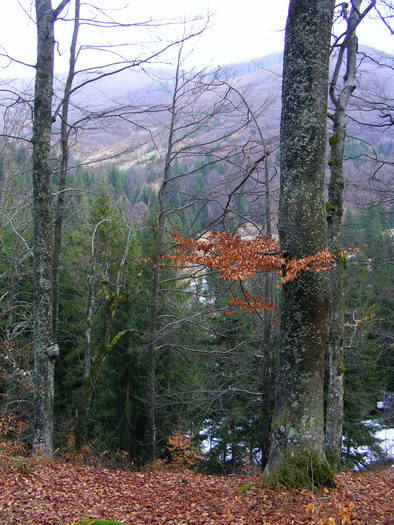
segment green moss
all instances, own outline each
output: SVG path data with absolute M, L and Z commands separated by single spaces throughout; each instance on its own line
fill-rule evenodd
M 331 156 L 328 160 L 328 165 L 330 166 L 334 165 L 335 161 L 336 160 L 332 157 Z
M 242 493 L 248 492 L 250 490 L 256 486 L 256 483 L 250 483 L 246 485 L 244 485 L 238 488 L 238 491 Z
M 79 522 L 75 522 L 73 525 L 125 525 L 125 524 L 121 522 L 108 520 L 98 519 L 85 519 Z
M 338 367 L 337 371 L 339 375 L 344 375 L 346 371 L 346 367 L 343 365 L 342 365 Z
M 278 465 L 274 466 L 273 470 L 269 472 L 264 471 L 262 478 L 263 483 L 269 486 L 273 486 L 277 484 L 282 484 L 290 488 L 295 488 L 304 487 L 312 490 L 323 487 L 336 488 L 333 471 L 329 463 L 325 457 L 307 450 L 293 451 L 284 452 Z
M 333 250 L 334 257 L 335 255 L 336 262 L 338 266 L 342 266 L 343 269 L 346 269 L 348 265 L 348 258 L 346 253 L 341 253 L 341 251 L 339 250 L 335 250 L 334 252 Z
M 334 205 L 330 202 L 327 201 L 326 204 L 326 211 L 328 212 L 335 211 L 336 209 L 335 205 Z
M 331 146 L 336 144 L 339 142 L 339 138 L 338 135 L 334 134 L 329 137 L 329 143 Z

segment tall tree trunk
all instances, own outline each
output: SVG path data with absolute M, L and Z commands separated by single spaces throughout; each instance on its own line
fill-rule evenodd
M 60 352 L 54 340 L 53 325 L 52 255 L 53 242 L 52 211 L 50 182 L 51 176 L 50 155 L 52 116 L 53 77 L 54 59 L 54 23 L 59 13 L 70 0 L 63 0 L 56 9 L 52 9 L 51 0 L 36 0 L 37 50 L 32 140 L 33 146 L 33 198 L 34 220 L 34 388 L 34 415 L 33 448 L 34 452 L 52 453 L 53 441 L 54 368 L 55 359 Z
M 327 217 L 328 231 L 328 243 L 331 251 L 335 253 L 342 249 L 341 238 L 343 211 L 344 170 L 344 147 L 346 135 L 346 113 L 349 101 L 356 86 L 356 59 L 358 43 L 357 42 L 356 29 L 361 20 L 374 5 L 375 1 L 370 2 L 363 14 L 360 10 L 362 0 L 354 0 L 347 20 L 347 29 L 345 38 L 339 49 L 338 56 L 330 84 L 330 99 L 334 106 L 334 113 L 331 117 L 333 121 L 333 133 L 330 138 L 330 156 L 329 160 L 330 178 L 328 189 Z M 344 367 L 343 341 L 344 333 L 345 300 L 344 279 L 345 270 L 342 259 L 338 258 L 337 264 L 331 273 L 331 310 L 327 364 L 328 376 L 325 429 L 325 449 L 327 458 L 336 472 L 340 469 L 341 459 L 343 421 Z M 345 71 L 341 88 L 336 88 L 346 52 Z
M 334 0 L 291 0 L 286 31 L 282 93 L 281 137 L 281 181 L 279 231 L 282 248 L 287 258 L 310 256 L 327 247 L 327 234 L 325 205 L 323 196 L 326 141 L 326 126 L 329 50 Z M 295 281 L 284 284 L 282 309 L 281 342 L 278 361 L 275 408 L 273 413 L 270 457 L 263 474 L 264 481 L 270 484 L 281 482 L 291 486 L 322 484 L 333 484 L 332 474 L 324 453 L 323 388 L 329 312 L 329 277 L 327 273 L 302 272 Z
M 60 257 L 62 238 L 62 232 L 65 202 L 65 191 L 69 160 L 69 112 L 70 96 L 75 74 L 76 59 L 77 55 L 76 50 L 79 27 L 80 7 L 80 0 L 75 0 L 74 28 L 70 48 L 70 53 L 69 68 L 64 93 L 61 116 L 61 141 L 61 155 L 57 202 L 54 227 L 53 275 L 53 330 L 56 337 L 57 327 L 59 303 L 59 285 L 60 263 Z
M 148 352 L 148 419 L 147 431 L 148 449 L 148 459 L 154 462 L 156 455 L 157 438 L 156 419 L 156 350 L 158 344 L 159 316 L 161 273 L 161 259 L 163 255 L 164 243 L 165 225 L 166 219 L 167 185 L 170 174 L 174 119 L 174 114 L 171 120 L 167 152 L 166 156 L 162 183 L 159 192 L 159 214 L 157 223 L 156 240 L 153 259 L 153 276 L 150 303 L 150 318 Z
M 34 424 L 33 447 L 35 452 L 52 453 L 53 429 L 54 368 L 54 357 L 53 353 L 54 343 L 52 325 L 52 288 L 51 283 L 52 225 L 50 179 L 51 175 L 50 158 L 50 150 L 52 119 L 52 101 L 54 50 L 53 14 L 50 0 L 36 0 L 37 34 L 37 58 L 35 88 L 33 130 L 33 187 L 34 209 L 34 265 L 35 269 L 34 320 L 34 348 L 35 352 L 34 373 Z

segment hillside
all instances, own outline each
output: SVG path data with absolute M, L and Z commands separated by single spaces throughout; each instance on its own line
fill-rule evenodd
M 84 112 L 91 110 L 95 116 L 99 116 L 100 111 L 115 111 L 118 106 L 124 110 L 129 105 L 130 110 L 144 109 L 147 113 L 137 122 L 150 123 L 151 119 L 148 113 L 155 107 L 168 107 L 170 102 L 174 71 L 168 67 L 164 69 L 146 69 L 145 73 L 134 69 L 127 70 L 88 85 L 78 92 L 75 103 L 75 107 L 83 108 Z M 251 107 L 260 107 L 268 96 L 270 102 L 261 121 L 266 129 L 277 131 L 279 127 L 282 53 L 275 53 L 256 60 L 220 66 L 218 72 L 218 78 L 226 80 L 242 92 Z M 389 102 L 393 95 L 393 79 L 392 64 L 393 58 L 383 54 L 379 50 L 365 47 L 360 49 L 358 83 L 355 95 L 366 97 L 367 92 L 371 97 L 385 96 Z M 116 126 L 108 125 L 107 133 L 102 134 L 109 143 L 127 139 L 136 131 L 132 129 L 132 122 L 127 123 L 119 121 Z M 99 143 L 100 134 L 94 133 L 95 138 Z M 87 79 L 83 78 L 76 81 L 77 85 Z M 353 112 L 360 109 L 353 105 Z M 372 117 L 364 120 L 372 123 Z M 378 114 L 378 106 L 373 114 Z M 388 133 L 391 140 L 394 135 Z M 194 70 L 193 75 L 199 73 Z
M 266 144 L 271 144 L 273 166 L 276 171 L 279 165 L 277 144 L 279 132 L 282 55 L 278 53 L 253 61 L 223 66 L 217 75 L 205 72 L 201 78 L 194 72 L 182 78 L 193 78 L 195 90 L 198 82 L 205 85 L 206 93 L 188 101 L 188 92 L 181 92 L 176 110 L 176 121 L 180 122 L 211 111 L 215 104 L 222 107 L 206 126 L 195 126 L 187 141 L 177 137 L 179 150 L 186 147 L 185 151 L 178 152 L 177 168 L 186 173 L 212 154 L 216 156 L 215 166 L 207 169 L 202 177 L 211 188 L 210 193 L 216 193 L 216 188 L 230 180 L 239 180 L 229 187 L 237 187 L 246 163 L 260 157 L 262 151 L 261 140 L 257 138 L 260 132 Z M 160 178 L 167 145 L 172 93 L 174 82 L 172 70 L 168 69 L 148 70 L 148 75 L 130 69 L 113 77 L 109 76 L 97 83 L 89 84 L 79 92 L 74 103 L 74 120 L 86 119 L 87 127 L 83 122 L 77 134 L 73 150 L 75 165 L 82 164 L 97 173 L 107 170 L 106 166 L 111 165 L 123 172 L 126 187 L 144 186 L 155 193 L 155 180 Z M 371 48 L 363 48 L 360 52 L 358 83 L 349 113 L 348 136 L 346 151 L 346 202 L 353 206 L 376 200 L 390 187 L 390 170 L 372 159 L 392 160 L 394 152 L 394 131 L 388 120 L 394 85 L 392 59 Z M 195 177 L 185 177 L 175 191 L 189 193 L 195 182 Z M 233 106 L 233 114 L 223 103 L 224 84 L 233 88 L 229 101 Z M 219 138 L 224 131 L 234 134 L 225 141 Z M 279 181 L 272 179 L 274 201 Z M 216 140 L 215 148 L 206 146 Z M 216 85 L 215 89 L 206 85 L 210 82 Z M 250 118 L 249 108 L 257 119 Z M 250 219 L 259 221 L 253 212 Z M 232 150 L 230 163 L 228 156 L 230 146 Z M 374 177 L 375 170 L 379 170 L 379 177 Z M 255 130 L 257 122 L 261 131 Z M 250 183 L 245 189 L 251 191 Z

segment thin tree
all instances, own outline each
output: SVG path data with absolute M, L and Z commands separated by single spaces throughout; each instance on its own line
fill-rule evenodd
M 260 436 L 261 452 L 262 452 L 261 463 L 263 469 L 268 461 L 270 444 L 270 434 L 274 392 L 273 348 L 272 331 L 273 310 L 269 309 L 264 312 L 261 325 L 261 349 L 262 353 L 261 370 L 261 396 L 263 401 L 261 408 L 261 419 L 262 419 Z M 245 96 L 235 87 L 231 85 L 231 89 L 237 93 L 250 114 L 251 120 L 259 138 L 259 146 L 262 150 L 263 156 L 249 168 L 249 175 L 254 171 L 259 172 L 259 164 L 263 162 L 264 178 L 262 182 L 265 194 L 263 219 L 264 223 L 264 232 L 266 236 L 272 237 L 272 180 L 274 175 L 272 173 L 272 154 L 277 147 L 277 137 L 272 137 L 268 139 L 264 137 L 262 128 L 258 120 L 256 112 L 252 109 Z M 272 303 L 274 299 L 275 274 L 272 272 L 268 272 L 264 275 L 263 296 L 266 303 Z M 260 110 L 264 111 L 264 107 L 273 100 L 269 96 Z
M 344 5 L 342 9 L 342 16 L 348 24 L 342 42 L 335 44 L 338 48 L 338 54 L 329 87 L 329 96 L 334 108 L 333 113 L 329 115 L 333 123 L 332 134 L 329 139 L 330 149 L 330 157 L 328 162 L 330 171 L 330 178 L 328 188 L 327 217 L 328 231 L 328 243 L 332 253 L 341 251 L 341 241 L 344 193 L 344 148 L 346 135 L 347 111 L 349 101 L 356 87 L 357 57 L 358 41 L 356 33 L 356 28 L 369 11 L 375 6 L 377 0 L 371 0 L 365 10 L 360 11 L 362 0 L 353 0 L 349 14 Z M 327 457 L 335 470 L 339 470 L 341 458 L 343 418 L 344 372 L 343 340 L 344 336 L 345 301 L 345 270 L 342 258 L 338 258 L 338 263 L 331 273 L 331 310 L 328 351 L 328 377 L 325 430 L 325 447 Z M 343 83 L 339 86 L 339 79 L 344 66 Z
M 174 329 L 173 322 L 162 323 L 162 305 L 168 282 L 162 259 L 168 249 L 168 233 L 174 230 L 172 217 L 204 200 L 205 196 L 191 196 L 185 201 L 174 207 L 170 203 L 171 192 L 181 180 L 190 177 L 207 168 L 222 162 L 235 163 L 234 159 L 240 148 L 234 145 L 232 137 L 246 129 L 250 121 L 249 111 L 236 90 L 232 90 L 226 81 L 218 79 L 214 73 L 194 72 L 185 72 L 183 68 L 185 52 L 183 41 L 179 47 L 170 101 L 166 110 L 170 114 L 169 119 L 165 153 L 163 157 L 163 170 L 158 195 L 158 208 L 153 227 L 154 231 L 154 242 L 152 258 L 152 283 L 150 305 L 149 341 L 147 346 L 148 360 L 148 394 L 147 398 L 149 458 L 153 460 L 155 456 L 157 433 L 156 427 L 158 398 L 156 380 L 156 356 L 164 341 Z M 220 191 L 220 196 L 214 195 L 219 200 L 225 200 L 229 203 L 231 196 Z M 208 135 L 201 133 L 210 126 L 214 131 Z M 181 319 L 174 324 L 181 327 L 186 321 Z M 213 183 L 210 187 L 211 199 L 215 188 Z M 173 279 L 184 279 L 184 275 Z M 211 309 L 207 306 L 201 310 Z M 180 167 L 183 160 L 184 165 Z
M 76 72 L 75 70 L 77 57 L 77 43 L 80 24 L 80 0 L 75 0 L 74 25 L 70 46 L 69 67 L 66 82 L 64 89 L 64 95 L 61 112 L 61 124 L 60 135 L 61 155 L 58 188 L 58 194 L 56 206 L 54 226 L 53 276 L 53 323 L 55 337 L 57 332 L 57 327 L 59 303 L 59 288 L 60 260 L 65 201 L 65 194 L 67 175 L 69 167 L 69 135 L 71 127 L 69 125 L 69 118 L 70 96 Z
M 101 290 L 103 298 L 103 305 L 99 339 L 95 346 L 92 339 L 93 318 L 96 306 L 98 284 L 100 277 L 97 267 L 96 246 L 96 239 L 100 227 L 105 227 L 105 223 L 111 223 L 110 218 L 103 217 L 95 225 L 92 233 L 90 245 L 90 266 L 88 276 L 88 286 L 84 354 L 84 368 L 78 408 L 76 412 L 76 448 L 79 449 L 86 444 L 90 420 L 90 412 L 96 384 L 100 376 L 105 359 L 128 330 L 122 330 L 113 335 L 113 327 L 120 303 L 125 299 L 125 292 L 122 285 L 127 269 L 126 265 L 131 245 L 133 226 L 129 226 L 127 237 L 125 241 L 124 250 L 118 268 L 114 290 L 112 290 L 106 269 L 101 277 Z

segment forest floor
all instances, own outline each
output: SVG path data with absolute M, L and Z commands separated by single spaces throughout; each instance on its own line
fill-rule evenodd
M 258 483 L 246 492 L 239 492 L 240 487 L 259 480 L 256 476 L 243 476 L 235 475 L 223 477 L 186 473 L 160 472 L 130 472 L 75 465 L 65 463 L 26 459 L 0 463 L 0 525 L 69 525 L 84 518 L 97 518 L 120 521 L 132 525 L 153 524 L 171 524 L 175 525 L 198 524 L 251 525 L 255 524 L 296 525 L 306 524 L 333 525 L 357 524 L 370 525 L 394 524 L 394 469 L 389 469 L 364 473 L 343 473 L 335 477 L 339 488 L 332 490 L 325 489 L 316 493 L 305 490 L 286 489 L 283 485 L 271 490 Z

